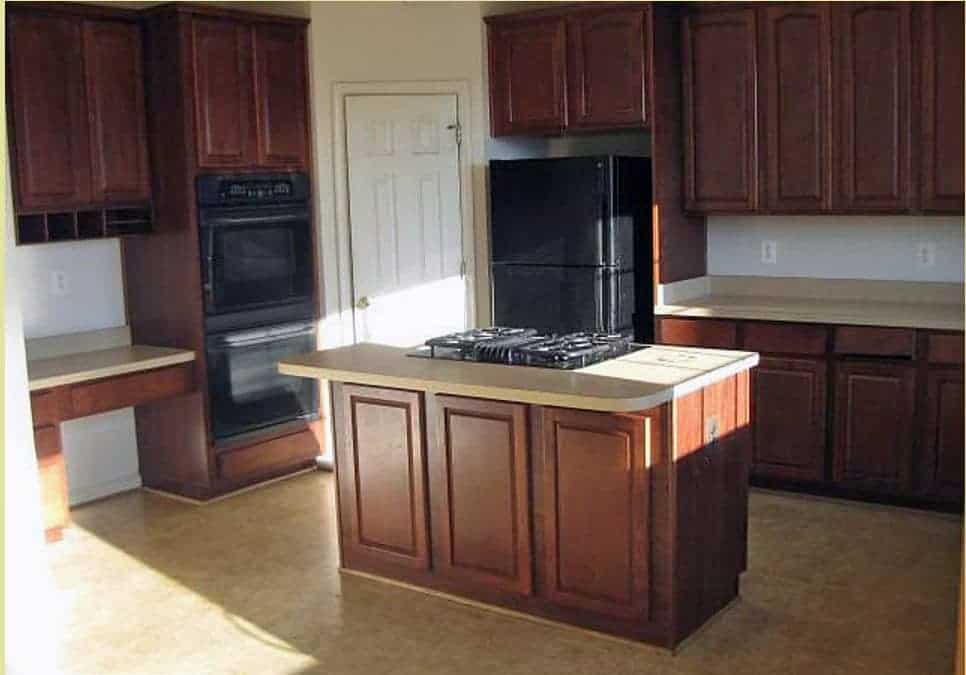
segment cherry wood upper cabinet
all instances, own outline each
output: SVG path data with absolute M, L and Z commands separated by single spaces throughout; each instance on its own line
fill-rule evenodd
M 228 19 L 196 16 L 191 18 L 191 37 L 194 72 L 195 127 L 198 166 L 202 168 L 243 168 L 254 165 L 256 155 L 253 78 L 251 52 L 252 31 L 250 25 Z
M 81 24 L 75 17 L 9 12 L 8 66 L 11 85 L 8 99 L 13 125 L 13 143 L 16 159 L 15 184 L 17 210 L 68 209 L 89 203 L 91 199 L 90 141 L 88 134 L 87 105 L 84 88 L 83 57 L 83 40 Z
M 544 578 L 538 592 L 554 603 L 617 618 L 645 617 L 649 607 L 650 576 L 648 546 L 650 535 L 648 452 L 645 419 L 569 409 L 547 408 L 542 414 L 542 438 L 538 439 L 544 470 L 541 502 L 535 506 L 542 513 L 544 556 L 542 563 Z M 588 541 L 596 542 L 592 549 L 587 546 Z
M 428 460 L 432 532 L 433 567 L 438 574 L 493 590 L 528 595 L 532 588 L 528 461 L 527 406 L 487 400 L 435 395 L 427 400 L 427 419 L 435 421 L 429 434 Z
M 756 91 L 756 18 L 754 9 L 728 10 L 696 10 L 685 18 L 683 30 L 683 69 L 685 172 L 685 209 L 693 211 L 748 212 L 758 207 Z
M 752 372 L 753 471 L 756 475 L 795 480 L 821 481 L 824 477 L 825 450 L 827 367 L 823 360 L 761 357 L 759 367 Z
M 148 201 L 151 193 L 147 151 L 142 51 L 140 29 L 135 23 L 87 20 L 83 22 L 84 58 L 90 125 L 91 188 L 93 201 Z
M 257 24 L 254 29 L 254 61 L 258 164 L 267 167 L 301 167 L 306 165 L 306 150 L 309 146 L 307 112 L 306 53 L 304 26 L 293 24 Z
M 647 23 L 647 11 L 642 8 L 630 8 L 626 10 L 603 9 L 577 12 L 567 17 L 568 79 L 567 97 L 569 110 L 568 127 L 575 129 L 611 128 L 625 126 L 640 127 L 647 123 L 646 89 L 645 38 Z
M 904 212 L 916 206 L 912 187 L 911 134 L 911 90 L 912 58 L 911 9 L 909 4 L 900 2 L 833 3 L 833 77 L 837 95 L 833 97 L 837 180 L 832 206 L 837 210 L 867 212 Z
M 844 361 L 836 365 L 833 453 L 833 480 L 841 485 L 892 493 L 907 491 L 910 484 L 913 445 L 915 441 L 915 367 L 911 364 L 876 362 Z
M 759 67 L 758 92 L 762 145 L 762 206 L 764 210 L 786 212 L 818 212 L 829 208 L 831 183 L 830 88 L 828 65 L 830 60 L 829 6 L 825 3 L 784 3 L 764 8 L 759 15 Z
M 490 107 L 493 137 L 526 133 L 553 134 L 562 132 L 567 123 L 565 69 L 565 46 L 566 30 L 564 18 L 558 17 L 519 19 L 508 20 L 504 17 L 497 17 L 504 20 L 490 19 L 488 40 L 489 60 Z
M 921 182 L 921 208 L 926 211 L 963 213 L 964 209 L 964 102 L 964 21 L 963 4 L 959 2 L 928 2 L 915 4 L 920 13 L 920 62 Z

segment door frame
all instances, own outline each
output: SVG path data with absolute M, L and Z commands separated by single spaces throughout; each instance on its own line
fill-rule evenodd
M 469 82 L 464 80 L 434 80 L 430 81 L 400 81 L 338 82 L 333 85 L 333 147 L 336 251 L 322 250 L 323 264 L 337 271 L 338 287 L 338 319 L 344 344 L 356 343 L 353 300 L 353 289 L 349 205 L 346 100 L 349 96 L 368 95 L 455 95 L 457 100 L 457 117 L 462 139 L 458 149 L 462 251 L 464 263 L 467 327 L 476 324 L 475 228 L 473 214 L 474 198 L 472 186 L 472 166 L 469 148 L 472 137 Z

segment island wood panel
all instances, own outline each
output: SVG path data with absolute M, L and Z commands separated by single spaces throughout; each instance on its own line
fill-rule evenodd
M 702 276 L 706 273 L 707 234 L 704 216 L 685 213 L 682 199 L 684 178 L 683 109 L 681 86 L 681 7 L 676 3 L 653 3 L 650 14 L 651 30 L 648 42 L 650 70 L 649 85 L 653 196 L 652 200 L 654 275 L 655 283 L 667 283 Z
M 514 593 L 530 594 L 532 586 L 527 410 L 525 405 L 440 395 L 427 397 L 428 457 L 433 565 L 438 574 Z
M 836 170 L 838 175 L 832 205 L 835 210 L 866 212 L 904 212 L 916 206 L 912 188 L 911 107 L 912 44 L 910 3 L 900 2 L 832 2 L 833 30 L 833 79 L 838 93 L 833 100 L 832 116 L 835 121 Z
M 62 531 L 70 522 L 66 469 L 61 444 L 60 427 L 55 425 L 37 428 L 34 432 L 36 453 L 40 480 L 40 492 L 43 509 L 43 523 L 45 530 L 45 537 L 48 542 L 60 540 L 62 536 Z
M 631 6 L 626 9 L 608 8 L 575 12 L 567 17 L 568 88 L 567 93 L 569 112 L 567 123 L 569 129 L 584 129 L 644 126 L 647 122 L 645 40 L 647 24 L 647 12 L 644 8 Z
M 202 168 L 244 168 L 254 164 L 256 155 L 254 126 L 255 102 L 253 91 L 252 34 L 250 26 L 231 19 L 212 17 L 192 16 L 191 21 L 191 62 L 194 74 L 195 129 L 198 166 Z
M 827 393 L 827 366 L 824 360 L 800 358 L 777 358 L 763 357 L 752 375 L 753 435 L 753 471 L 757 475 L 796 480 L 819 481 L 824 480 L 826 439 Z
M 926 475 L 923 481 L 926 492 L 936 497 L 950 499 L 962 499 L 964 490 L 964 416 L 964 377 L 961 369 L 931 369 L 927 376 L 926 389 L 926 417 L 921 451 L 926 455 Z
M 45 15 L 12 11 L 8 15 L 8 68 L 12 98 L 8 100 L 13 126 L 12 142 L 16 163 L 14 184 L 17 211 L 49 208 L 66 209 L 90 203 L 91 198 L 90 151 L 88 132 L 88 113 L 84 88 L 83 57 L 83 40 L 80 20 L 64 15 Z
M 731 377 L 675 401 L 673 417 L 674 488 L 677 529 L 675 538 L 676 562 L 674 584 L 676 614 L 674 630 L 675 639 L 679 640 L 692 632 L 737 595 L 739 575 L 747 563 L 747 485 L 749 449 L 748 422 L 748 388 L 746 378 Z
M 142 45 L 140 24 L 120 22 L 87 20 L 83 22 L 84 62 L 90 123 L 91 196 L 94 201 L 148 201 L 151 197 L 147 144 Z
M 831 187 L 830 88 L 828 65 L 830 61 L 830 17 L 828 3 L 790 3 L 762 8 L 760 12 L 760 65 L 757 96 L 759 101 L 762 145 L 762 208 L 787 213 L 802 212 L 819 212 L 829 208 Z
M 756 80 L 756 18 L 754 9 L 714 10 L 698 10 L 685 17 L 683 33 L 683 79 L 685 142 L 685 208 L 691 211 L 750 212 L 758 207 Z
M 296 24 L 277 24 L 259 23 L 253 27 L 254 63 L 257 139 L 257 162 L 259 166 L 272 167 L 294 170 L 304 168 L 307 162 L 306 153 L 309 146 L 308 137 L 305 26 Z
M 836 364 L 835 400 L 833 444 L 833 480 L 843 485 L 894 493 L 906 491 L 909 487 L 915 431 L 914 427 L 916 374 L 914 366 L 900 363 L 844 361 Z
M 961 2 L 925 2 L 916 4 L 920 19 L 920 79 L 921 87 L 919 111 L 921 124 L 921 208 L 926 211 L 964 213 L 964 115 L 964 81 L 964 8 Z
M 648 619 L 650 581 L 649 536 L 649 452 L 644 419 L 559 408 L 545 408 L 544 413 L 542 448 L 544 472 L 543 481 L 544 553 L 545 583 L 538 591 L 552 602 L 615 617 Z
M 488 21 L 488 34 L 491 134 L 495 136 L 528 133 L 561 133 L 567 124 L 566 95 L 566 23 L 562 15 L 511 20 L 492 18 Z
M 335 394 L 341 397 L 341 418 L 337 420 L 337 460 L 339 467 L 339 497 L 343 566 L 365 566 L 367 562 L 405 568 L 424 570 L 430 567 L 426 498 L 422 395 L 409 391 L 345 385 L 335 388 Z

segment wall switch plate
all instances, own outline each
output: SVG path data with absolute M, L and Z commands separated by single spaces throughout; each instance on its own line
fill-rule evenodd
M 53 296 L 65 296 L 69 294 L 68 278 L 66 272 L 59 270 L 54 270 L 50 272 L 50 294 Z
M 761 262 L 764 264 L 777 264 L 777 242 L 773 240 L 763 240 L 761 244 Z
M 931 241 L 918 242 L 916 246 L 916 263 L 918 267 L 925 268 L 930 268 L 935 266 L 936 262 L 936 243 Z

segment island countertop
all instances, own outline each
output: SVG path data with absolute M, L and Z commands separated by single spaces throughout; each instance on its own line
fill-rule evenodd
M 740 351 L 645 345 L 640 350 L 594 365 L 572 371 L 543 368 L 421 358 L 406 356 L 413 349 L 363 343 L 288 357 L 279 362 L 279 373 L 356 384 L 415 390 L 497 400 L 610 412 L 645 411 L 758 365 L 758 353 Z

